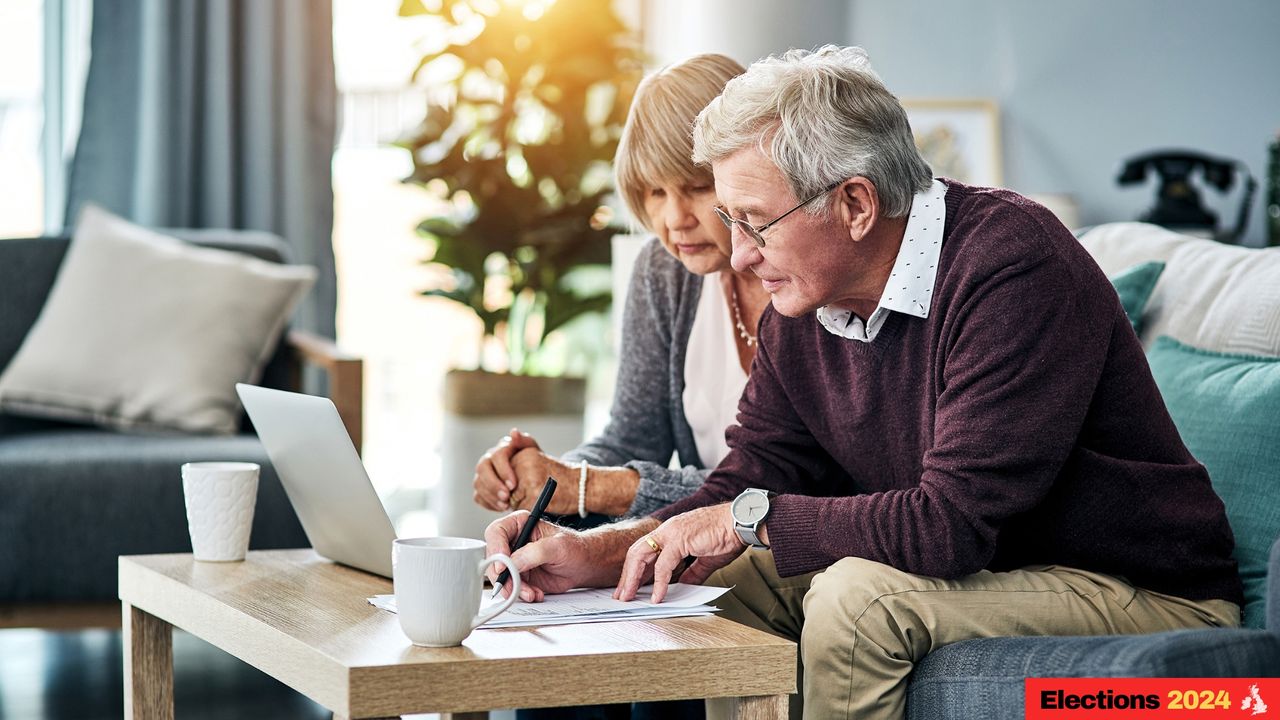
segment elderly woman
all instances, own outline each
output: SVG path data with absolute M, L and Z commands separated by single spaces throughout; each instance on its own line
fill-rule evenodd
M 596 514 L 613 517 L 643 516 L 693 493 L 728 451 L 723 430 L 732 423 L 755 353 L 755 328 L 769 298 L 756 277 L 730 269 L 730 231 L 714 211 L 718 202 L 709 168 L 693 165 L 691 129 L 696 116 L 744 67 L 726 56 L 705 53 L 666 67 L 647 77 L 638 88 L 615 159 L 617 184 L 632 214 L 657 237 L 644 246 L 632 276 L 624 313 L 620 367 L 610 421 L 600 436 L 556 459 L 541 451 L 534 437 L 515 429 L 479 460 L 474 480 L 476 503 L 494 510 L 532 507 L 548 475 L 561 482 L 547 511 L 555 515 Z M 679 457 L 680 469 L 668 468 L 673 452 Z

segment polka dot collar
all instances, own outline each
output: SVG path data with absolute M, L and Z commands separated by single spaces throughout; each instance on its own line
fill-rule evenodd
M 884 292 L 876 309 L 866 321 L 847 310 L 823 306 L 816 311 L 818 320 L 829 332 L 848 339 L 871 342 L 891 311 L 927 319 L 931 304 L 946 217 L 945 199 L 946 185 L 935 178 L 929 189 L 914 196 L 902 244 Z

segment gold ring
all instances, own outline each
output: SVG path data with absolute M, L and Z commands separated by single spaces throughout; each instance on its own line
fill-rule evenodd
M 650 536 L 645 536 L 644 539 L 651 549 L 657 553 L 661 553 L 662 549 L 660 545 Z

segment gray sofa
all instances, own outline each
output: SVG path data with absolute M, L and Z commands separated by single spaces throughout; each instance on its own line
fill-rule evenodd
M 58 620 L 58 608 L 98 607 L 97 617 L 110 624 L 117 592 L 117 555 L 190 552 L 179 467 L 187 461 L 237 460 L 257 462 L 263 467 L 252 531 L 251 548 L 308 547 L 307 539 L 259 441 L 245 419 L 240 434 L 229 436 L 156 435 L 126 434 L 86 426 L 0 414 L 0 627 L 99 623 Z M 0 370 L 9 363 L 43 306 L 69 242 L 65 237 L 0 240 Z M 261 384 L 275 388 L 298 389 L 302 363 L 315 364 L 328 372 L 330 389 L 358 446 L 360 437 L 360 360 L 342 355 L 330 341 L 293 331 L 287 333 L 267 368 Z M 287 259 L 287 248 L 279 238 L 264 232 L 206 231 L 165 231 L 192 243 L 240 251 L 279 263 Z
M 959 642 L 930 653 L 914 670 L 908 691 L 908 719 L 917 720 L 992 718 L 1020 720 L 1024 718 L 1025 679 L 1029 677 L 1280 677 L 1280 540 L 1273 546 L 1269 571 L 1267 624 L 1265 629 L 1212 629 L 1179 631 L 1133 636 L 988 638 Z
M 1264 537 L 1247 536 L 1250 528 L 1233 520 L 1238 550 L 1245 544 L 1260 554 L 1271 548 L 1266 578 L 1265 628 L 1187 630 L 1135 636 L 995 638 L 970 640 L 941 648 L 917 663 L 908 687 L 908 717 L 914 720 L 986 718 L 1023 719 L 1026 677 L 1280 677 L 1280 543 L 1273 524 Z M 1143 314 L 1140 338 L 1149 353 L 1159 336 L 1168 336 L 1190 346 L 1215 352 L 1277 358 L 1280 352 L 1280 250 L 1249 250 L 1180 236 L 1150 225 L 1122 223 L 1097 227 L 1080 240 L 1110 276 L 1149 260 L 1166 263 Z M 1169 408 L 1192 452 L 1205 462 L 1231 516 L 1280 518 L 1280 488 L 1273 481 L 1266 491 L 1242 497 L 1222 492 L 1223 482 L 1231 482 L 1206 458 L 1214 448 L 1197 447 L 1177 409 Z M 1262 448 L 1280 446 L 1280 430 L 1258 440 Z M 1262 418 L 1259 425 L 1278 429 L 1276 418 Z M 1238 407 L 1221 407 L 1221 414 L 1240 412 Z M 1168 402 L 1171 388 L 1161 385 Z M 1254 592 L 1261 592 L 1262 583 L 1254 582 Z

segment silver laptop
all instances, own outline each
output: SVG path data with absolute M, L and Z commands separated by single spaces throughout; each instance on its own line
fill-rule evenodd
M 390 578 L 392 574 L 392 542 L 397 538 L 393 526 L 369 479 L 335 406 L 329 399 L 269 389 L 238 383 L 236 389 L 278 475 L 307 536 L 317 553 L 330 560 Z

